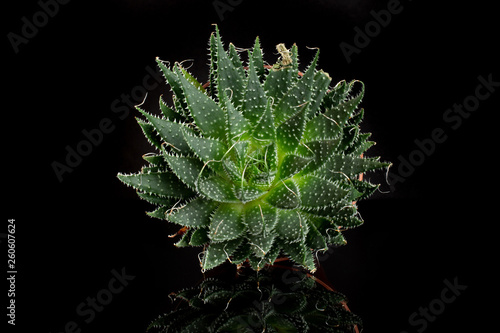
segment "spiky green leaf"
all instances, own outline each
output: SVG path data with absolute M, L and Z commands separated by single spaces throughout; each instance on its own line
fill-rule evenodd
M 147 212 L 147 216 L 148 215 L 151 217 L 159 219 L 166 219 L 166 216 L 169 209 L 169 207 L 163 206 L 158 207 L 158 208 L 151 212 Z
M 218 208 L 211 219 L 209 236 L 212 241 L 217 242 L 232 240 L 240 237 L 245 229 L 242 219 L 242 205 L 238 204 L 223 203 Z
M 364 95 L 364 91 L 365 87 L 363 82 L 359 81 L 355 81 L 361 83 L 361 90 L 357 96 L 338 105 L 334 105 L 326 110 L 324 114 L 328 117 L 334 120 L 339 126 L 343 126 L 347 121 L 354 113 L 354 112 L 360 103 Z
M 273 233 L 263 233 L 265 234 L 254 235 L 250 234 L 248 237 L 248 241 L 253 252 L 256 257 L 260 258 L 264 258 L 269 252 L 274 242 L 276 235 Z
M 162 142 L 160 137 L 159 136 L 156 132 L 154 126 L 149 123 L 145 122 L 142 120 L 138 118 L 136 118 L 137 121 L 149 143 L 156 147 L 156 148 L 160 149 L 161 147 Z
M 277 236 L 286 242 L 292 243 L 304 241 L 308 230 L 308 226 L 305 220 L 298 211 L 294 210 L 280 210 L 278 213 L 276 230 Z
M 250 55 L 250 61 L 254 68 L 255 68 L 257 75 L 259 78 L 260 82 L 263 82 L 265 75 L 265 69 L 264 65 L 263 54 L 261 49 L 259 37 L 256 37 L 254 44 L 253 50 Z
M 241 202 L 234 193 L 234 185 L 229 182 L 225 179 L 221 177 L 217 176 L 211 176 L 206 178 L 202 178 L 198 180 L 198 185 L 197 187 L 199 192 L 206 197 L 212 200 L 225 203 L 236 203 Z
M 160 109 L 165 119 L 172 121 L 179 122 L 185 122 L 186 118 L 182 115 L 178 113 L 167 105 L 163 100 L 161 96 L 159 99 L 159 103 Z
M 264 112 L 268 103 L 268 100 L 266 96 L 263 88 L 261 84 L 254 65 L 253 62 L 250 62 L 248 75 L 248 79 L 246 89 L 244 95 L 242 108 L 244 116 L 249 119 L 251 123 L 255 125 L 261 119 Z
M 324 98 L 328 90 L 329 85 L 332 79 L 326 72 L 321 70 L 316 72 L 313 81 L 313 88 L 311 94 L 311 101 L 308 106 L 307 114 L 307 118 L 310 118 L 317 113 Z
M 181 83 L 177 74 L 173 72 L 170 68 L 167 67 L 163 61 L 156 57 L 156 61 L 164 76 L 166 80 L 170 86 L 173 92 L 174 102 L 178 108 L 177 112 L 181 114 L 186 118 L 189 116 L 187 112 L 187 106 L 185 102 L 185 98 L 184 93 L 182 89 Z
M 250 122 L 247 120 L 239 110 L 237 110 L 229 99 L 226 93 L 222 93 L 223 102 L 226 108 L 227 112 L 228 136 L 229 142 L 233 142 L 241 140 L 242 135 L 251 131 Z
M 311 103 L 311 97 L 314 85 L 314 77 L 316 69 L 315 69 L 319 55 L 319 51 L 318 51 L 312 63 L 299 81 L 287 91 L 283 98 L 277 103 L 275 110 L 275 121 L 277 125 L 279 125 L 294 115 L 304 106 Z
M 271 101 L 268 101 L 266 107 L 264 111 L 261 115 L 261 118 L 257 122 L 253 129 L 252 136 L 257 140 L 274 140 L 276 136 L 276 130 L 274 124 L 271 106 Z
M 284 242 L 281 243 L 283 250 L 293 261 L 307 268 L 308 270 L 313 271 L 315 270 L 315 266 L 314 259 L 311 249 L 306 245 L 305 240 L 301 239 L 298 243 L 294 243 Z
M 284 180 L 291 177 L 305 168 L 309 162 L 311 162 L 312 158 L 308 158 L 296 155 L 291 154 L 285 156 L 282 161 L 279 167 L 277 174 L 277 179 Z
M 327 242 L 324 235 L 321 232 L 316 226 L 313 222 L 311 218 L 307 217 L 309 218 L 306 219 L 308 224 L 309 229 L 306 240 L 305 242 L 308 247 L 313 249 L 326 250 L 327 248 Z
M 174 174 L 167 172 L 153 172 L 144 174 L 142 173 L 128 175 L 119 173 L 118 178 L 124 183 L 140 191 L 157 195 L 163 197 L 180 198 L 178 199 L 192 197 L 195 193 L 182 183 Z
M 187 143 L 196 156 L 200 158 L 204 162 L 206 166 L 210 168 L 216 172 L 223 172 L 223 168 L 221 163 L 223 158 L 229 150 L 226 145 L 222 142 L 216 139 L 200 137 L 191 135 L 184 131 L 184 137 Z
M 300 194 L 302 207 L 318 207 L 330 205 L 339 201 L 346 197 L 349 193 L 349 191 L 344 189 L 336 183 L 316 176 L 306 176 L 296 180 L 296 181 Z
M 315 175 L 334 180 L 339 180 L 347 178 L 350 179 L 357 177 L 359 174 L 388 167 L 390 163 L 379 162 L 379 158 L 362 158 L 358 156 L 344 155 L 337 154 L 333 156 L 328 162 L 319 169 L 315 171 Z
M 277 208 L 290 209 L 297 208 L 300 204 L 300 199 L 298 193 L 298 189 L 294 182 L 290 179 L 285 181 L 281 181 L 265 196 L 264 200 L 271 205 Z
M 208 243 L 209 243 L 210 240 L 208 236 L 208 228 L 199 228 L 195 230 L 194 230 L 191 236 L 190 240 L 189 245 L 194 246 L 202 246 Z
M 274 207 L 264 202 L 256 202 L 246 208 L 245 211 L 244 221 L 247 226 L 248 232 L 252 234 L 260 234 L 264 231 L 269 232 L 274 229 L 277 219 L 277 209 Z
M 138 196 L 142 199 L 152 204 L 170 207 L 174 205 L 178 199 L 162 197 L 157 195 L 147 193 L 137 192 Z
M 178 123 L 165 119 L 158 118 L 144 111 L 139 108 L 137 108 L 148 120 L 165 143 L 175 151 L 182 154 L 188 154 L 190 151 L 190 149 L 186 142 L 184 138 L 183 131 L 192 132 L 192 130 L 182 124 Z
M 185 226 L 196 228 L 207 226 L 210 224 L 210 219 L 212 214 L 214 210 L 218 207 L 219 203 L 214 201 L 203 198 L 196 198 L 182 207 L 175 209 L 170 213 L 168 214 L 167 219 L 172 222 L 180 225 Z
M 234 105 L 237 107 L 241 105 L 243 92 L 244 92 L 244 81 L 240 71 L 237 68 L 224 49 L 218 29 L 216 28 L 217 61 L 217 82 L 219 95 L 223 91 L 227 92 L 230 91 L 233 99 L 235 101 Z
M 256 199 L 260 197 L 264 194 L 266 193 L 266 191 L 262 189 L 255 186 L 238 184 L 234 186 L 234 193 L 237 198 L 243 203 L 246 203 Z
M 225 242 L 221 242 L 217 243 L 211 242 L 208 247 L 204 254 L 202 265 L 203 270 L 209 270 L 225 262 L 236 250 L 243 240 L 241 237 L 237 239 L 232 240 Z
M 218 104 L 201 90 L 193 85 L 183 75 L 179 74 L 180 83 L 185 96 L 186 103 L 192 117 L 197 126 L 205 135 L 224 140 L 226 139 L 226 117 L 225 113 Z
M 306 107 L 302 106 L 298 111 L 298 112 L 279 125 L 276 131 L 276 141 L 278 148 L 278 154 L 291 153 L 295 152 L 302 138 L 303 132 L 305 127 L 306 119 Z
M 184 156 L 170 155 L 167 153 L 163 156 L 172 170 L 182 182 L 194 190 L 196 187 L 197 180 L 201 177 L 207 174 L 209 170 L 203 168 L 204 163 L 197 158 Z

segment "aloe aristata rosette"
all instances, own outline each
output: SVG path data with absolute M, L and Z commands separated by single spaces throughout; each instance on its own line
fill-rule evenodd
M 357 110 L 365 91 L 361 81 L 340 82 L 331 88 L 331 76 L 317 68 L 319 49 L 308 67 L 299 75 L 297 46 L 287 50 L 280 45 L 281 56 L 273 67 L 265 66 L 258 37 L 248 55 L 248 63 L 244 65 L 237 50 L 231 43 L 226 51 L 217 28 L 210 38 L 210 67 L 209 84 L 203 87 L 180 63 L 170 67 L 157 58 L 158 64 L 172 90 L 173 106 L 169 106 L 160 98 L 161 118 L 138 108 L 146 120 L 137 120 L 145 135 L 157 151 L 143 157 L 148 163 L 138 174 L 118 174 L 121 181 L 137 190 L 138 196 L 159 207 L 148 214 L 183 226 L 185 231 L 176 246 L 203 246 L 202 269 L 210 269 L 228 260 L 237 264 L 247 260 L 257 270 L 272 262 L 282 253 L 312 272 L 315 268 L 314 251 L 326 250 L 329 244 L 341 245 L 345 243 L 342 231 L 362 224 L 355 202 L 372 194 L 379 186 L 359 179 L 357 175 L 389 166 L 375 158 L 361 158 L 362 154 L 375 143 L 368 140 L 370 134 L 360 133 L 359 125 L 364 110 Z

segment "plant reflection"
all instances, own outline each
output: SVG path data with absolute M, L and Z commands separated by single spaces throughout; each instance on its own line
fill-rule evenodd
M 218 277 L 208 276 L 196 287 L 183 290 L 172 295 L 177 302 L 175 310 L 154 320 L 148 329 L 151 332 L 221 332 L 333 332 L 337 333 L 358 332 L 361 325 L 361 319 L 347 308 L 345 296 L 337 292 L 313 275 L 285 261 L 283 264 L 268 266 L 257 272 L 245 265 L 236 268 L 229 266 L 223 267 L 223 274 L 211 273 Z

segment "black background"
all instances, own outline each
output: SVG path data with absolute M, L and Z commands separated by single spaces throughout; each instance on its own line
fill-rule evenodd
M 232 1 L 232 10 L 218 14 L 211 1 L 110 0 L 104 1 L 74 1 L 59 6 L 58 13 L 41 25 L 37 34 L 15 52 L 7 36 L 11 32 L 22 35 L 23 16 L 32 22 L 34 14 L 41 10 L 37 1 L 24 1 L 3 11 L 4 39 L 3 152 L 4 210 L 1 234 L 7 232 L 7 218 L 16 219 L 17 278 L 16 283 L 16 330 L 61 333 L 68 322 L 74 321 L 83 332 L 143 332 L 152 319 L 171 308 L 167 294 L 198 282 L 202 278 L 197 257 L 199 249 L 175 249 L 169 236 L 177 227 L 148 217 L 143 212 L 151 208 L 115 178 L 118 172 L 136 172 L 142 165 L 141 155 L 152 150 L 135 122 L 136 110 L 122 120 L 110 105 L 141 85 L 149 67 L 155 68 L 155 57 L 172 62 L 193 59 L 190 71 L 201 81 L 207 81 L 207 43 L 214 23 L 218 23 L 224 41 L 243 48 L 251 47 L 256 36 L 260 36 L 266 60 L 272 64 L 277 58 L 274 46 L 281 42 L 298 44 L 303 69 L 315 54 L 306 47 L 320 47 L 320 66 L 336 81 L 358 79 L 366 84 L 364 131 L 372 132 L 377 145 L 367 153 L 395 163 L 390 171 L 397 175 L 401 157 L 408 159 L 417 148 L 414 141 L 428 139 L 435 128 L 442 128 L 447 137 L 405 180 L 389 187 L 383 172 L 366 176 L 382 183 L 381 192 L 358 205 L 366 224 L 347 233 L 348 246 L 335 250 L 323 264 L 331 283 L 349 298 L 351 310 L 363 317 L 366 332 L 415 332 L 423 326 L 410 326 L 408 316 L 440 297 L 446 279 L 468 287 L 465 291 L 425 328 L 425 332 L 454 332 L 470 326 L 474 332 L 492 331 L 495 319 L 488 314 L 497 285 L 494 279 L 497 260 L 495 200 L 497 196 L 495 120 L 500 87 L 454 130 L 442 118 L 447 110 L 475 93 L 479 75 L 500 82 L 497 17 L 493 6 L 475 2 L 439 4 L 421 1 L 401 1 L 402 11 L 370 39 L 370 43 L 347 61 L 339 46 L 342 41 L 354 45 L 355 27 L 362 29 L 375 18 L 369 12 L 387 9 L 386 1 L 250 1 Z M 53 169 L 52 162 L 65 163 L 67 145 L 74 148 L 85 138 L 81 131 L 94 129 L 107 117 L 114 127 L 60 183 Z M 76 308 L 108 287 L 114 270 L 136 277 L 91 320 L 76 313 Z M 143 108 L 158 114 L 157 97 L 170 91 L 163 82 L 148 95 Z M 7 283 L 3 283 L 2 309 L 6 307 Z M 2 271 L 6 272 L 6 255 L 2 255 Z M 2 253 L 8 251 L 2 238 Z

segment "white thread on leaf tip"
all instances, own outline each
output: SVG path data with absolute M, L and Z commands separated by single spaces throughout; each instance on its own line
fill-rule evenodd
M 216 235 L 219 227 L 224 220 L 221 220 L 217 226 L 214 232 L 214 235 Z
M 148 91 L 146 91 L 145 97 L 144 97 L 142 102 L 139 104 L 134 106 L 137 108 L 143 105 L 148 95 Z
M 194 64 L 194 59 L 186 59 L 177 64 L 180 66 L 186 70 L 187 70 L 193 66 Z M 185 62 L 186 62 L 189 61 L 191 62 L 191 65 L 189 67 L 185 68 L 181 65 Z
M 254 246 L 258 248 L 263 254 L 264 255 L 266 255 L 266 253 L 261 247 L 256 244 L 249 242 L 249 244 Z
M 333 119 L 327 116 L 323 113 L 320 114 L 329 120 L 333 122 L 339 127 L 341 126 Z
M 286 188 L 292 193 L 296 196 L 298 197 L 298 195 L 294 192 L 285 184 L 283 180 L 281 180 L 281 181 Z

